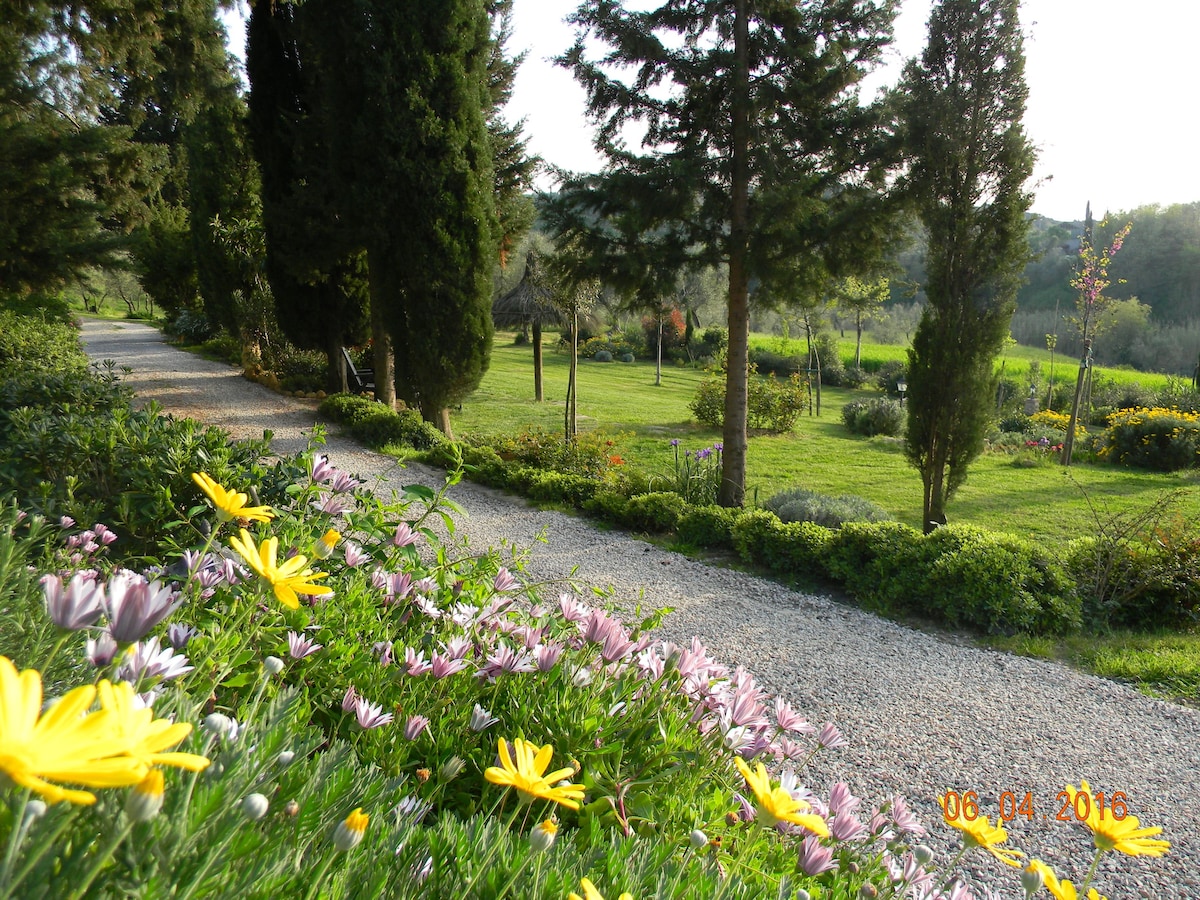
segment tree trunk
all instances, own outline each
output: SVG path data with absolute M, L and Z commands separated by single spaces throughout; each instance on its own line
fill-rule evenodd
M 946 524 L 943 487 L 944 481 L 944 465 L 939 461 L 929 472 L 923 473 L 924 489 L 923 532 L 928 535 L 937 528 Z
M 856 338 L 855 369 L 861 369 L 861 345 L 863 328 L 862 325 L 862 316 L 861 313 L 856 316 Z
M 744 503 L 747 449 L 748 357 L 749 323 L 747 256 L 749 220 L 748 211 L 749 174 L 748 163 L 749 135 L 749 88 L 747 0 L 736 0 L 734 31 L 734 67 L 731 134 L 731 214 L 730 219 L 728 323 L 729 335 L 723 432 L 722 479 L 717 503 L 725 507 L 741 507 Z
M 564 414 L 565 438 L 568 443 L 574 442 L 577 432 L 577 411 L 576 402 L 577 380 L 577 355 L 578 341 L 577 314 L 573 313 L 569 324 L 571 349 L 570 358 L 567 395 Z
M 532 325 L 533 354 L 535 386 L 535 402 L 543 402 L 543 366 L 541 322 L 535 319 Z
M 448 440 L 452 441 L 454 440 L 450 418 L 450 411 L 448 407 L 443 407 L 435 413 L 434 424 Z
M 381 275 L 379 271 L 377 253 L 368 251 L 368 271 L 375 380 L 374 397 L 379 401 L 394 409 L 396 404 L 395 373 L 391 339 L 385 324 L 384 309 L 385 303 L 380 286 Z
M 335 329 L 328 329 L 326 333 L 326 342 L 325 351 L 329 374 L 327 381 L 327 392 L 332 393 L 344 393 L 349 391 L 348 375 L 344 358 L 341 352 L 341 345 L 339 335 Z
M 662 358 L 663 330 L 663 322 L 661 314 L 658 321 L 657 353 L 656 360 L 656 375 L 655 386 L 661 386 Z
M 1085 340 L 1083 355 L 1080 361 L 1078 376 L 1062 452 L 1062 465 L 1071 466 L 1074 441 L 1078 416 L 1086 375 L 1090 366 L 1090 340 Z

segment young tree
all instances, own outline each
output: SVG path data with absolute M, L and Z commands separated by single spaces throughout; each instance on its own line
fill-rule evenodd
M 905 188 L 928 232 L 927 305 L 909 350 L 907 456 L 923 477 L 923 520 L 926 532 L 946 522 L 945 503 L 966 478 L 968 464 L 981 452 L 984 434 L 991 417 L 995 359 L 1007 338 L 1017 290 L 1028 252 L 1026 212 L 1033 198 L 1024 186 L 1032 171 L 1034 154 L 1021 124 L 1027 95 L 1017 0 L 941 0 L 930 15 L 927 45 L 920 59 L 909 63 L 904 77 L 904 123 L 910 166 Z
M 856 369 L 861 367 L 861 345 L 864 322 L 879 316 L 885 303 L 890 295 L 890 284 L 886 276 L 867 280 L 854 276 L 849 276 L 836 283 L 834 290 L 834 299 L 839 310 L 850 313 L 854 318 L 856 333 L 856 345 L 854 363 Z
M 759 0 L 672 0 L 645 11 L 631 11 L 615 0 L 586 0 L 571 19 L 580 28 L 575 45 L 559 61 L 587 88 L 589 112 L 600 123 L 595 143 L 609 163 L 600 175 L 567 177 L 547 213 L 558 236 L 573 240 L 595 261 L 589 269 L 610 284 L 609 271 L 622 270 L 621 293 L 637 288 L 650 297 L 661 295 L 655 280 L 675 278 L 682 269 L 727 264 L 729 337 L 721 505 L 741 506 L 746 486 L 749 284 L 799 260 L 824 268 L 844 267 L 874 236 L 876 218 L 858 215 L 865 205 L 877 208 L 887 160 L 877 109 L 860 106 L 852 89 L 891 38 L 894 0 Z M 645 129 L 640 154 L 625 145 L 622 130 L 634 123 Z M 587 58 L 590 47 L 604 47 L 600 62 Z

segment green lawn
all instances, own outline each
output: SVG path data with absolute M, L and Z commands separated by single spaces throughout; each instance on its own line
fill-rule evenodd
M 1159 474 L 1110 466 L 1077 464 L 1068 470 L 1047 461 L 1039 466 L 1030 458 L 986 453 L 972 465 L 968 481 L 948 506 L 949 519 L 1026 536 L 1058 546 L 1095 531 L 1095 518 L 1087 498 L 1102 517 L 1147 506 L 1165 490 L 1193 487 L 1200 473 Z M 922 488 L 919 475 L 907 462 L 897 441 L 885 438 L 866 438 L 850 434 L 841 423 L 841 406 L 862 392 L 825 388 L 820 416 L 803 415 L 792 435 L 753 435 L 749 443 L 747 501 L 760 503 L 782 489 L 800 486 L 831 495 L 852 494 L 871 500 L 914 528 L 920 524 Z M 680 438 L 685 448 L 698 449 L 720 439 L 720 432 L 694 424 L 688 405 L 705 373 L 697 369 L 664 365 L 661 387 L 656 385 L 653 363 L 603 363 L 580 360 L 578 404 L 581 429 L 600 429 L 619 439 L 618 449 L 627 464 L 650 473 L 669 473 L 674 466 L 670 438 Z M 452 418 L 456 435 L 494 435 L 536 428 L 559 433 L 563 427 L 568 357 L 545 346 L 544 403 L 535 403 L 531 346 L 513 344 L 510 334 L 499 334 L 484 383 Z M 1189 517 L 1200 516 L 1200 492 L 1191 491 L 1179 511 Z M 1028 359 L 1009 353 L 1007 371 L 1027 369 Z M 881 345 L 872 345 L 872 354 L 886 351 Z M 902 350 L 885 348 L 898 359 Z

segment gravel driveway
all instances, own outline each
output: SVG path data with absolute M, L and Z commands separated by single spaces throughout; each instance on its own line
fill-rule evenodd
M 637 540 L 625 533 L 598 530 L 583 519 L 537 509 L 492 489 L 464 482 L 450 495 L 468 511 L 463 528 L 473 545 L 532 547 L 530 574 L 541 581 L 574 576 L 588 583 L 612 587 L 623 606 L 674 607 L 660 634 L 677 642 L 698 635 L 718 659 L 746 666 L 767 690 L 785 696 L 814 723 L 833 721 L 850 741 L 845 749 L 823 753 L 801 776 L 821 794 L 836 780 L 845 780 L 869 807 L 899 790 L 931 830 L 928 843 L 940 852 L 956 843 L 941 822 L 935 798 L 948 789 L 978 792 L 983 812 L 995 817 L 1001 792 L 1031 793 L 1037 816 L 1009 823 L 1010 844 L 1050 863 L 1061 875 L 1081 882 L 1091 858 L 1091 837 L 1081 826 L 1054 821 L 1063 787 L 1087 779 L 1094 790 L 1124 791 L 1130 811 L 1146 825 L 1161 825 L 1172 846 L 1169 856 L 1158 860 L 1106 854 L 1094 884 L 1110 898 L 1200 898 L 1200 777 L 1200 711 L 1146 698 L 1130 688 L 1046 662 L 996 653 L 894 624 L 826 597 L 800 593 L 759 577 L 701 564 Z M 268 429 L 279 452 L 303 449 L 316 419 L 316 402 L 281 396 L 242 378 L 238 369 L 170 348 L 155 329 L 137 323 L 85 320 L 82 335 L 89 356 L 131 368 L 126 380 L 142 401 L 154 399 L 166 413 L 223 427 L 234 437 L 259 437 Z M 335 465 L 366 477 L 377 477 L 384 492 L 406 483 L 441 484 L 440 472 L 415 464 L 399 470 L 394 461 L 331 434 L 326 449 Z M 1020 896 L 1013 871 L 988 860 L 974 863 L 1000 888 L 1003 897 Z

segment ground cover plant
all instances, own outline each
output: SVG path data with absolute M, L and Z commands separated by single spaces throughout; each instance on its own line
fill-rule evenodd
M 783 699 L 765 696 L 748 671 L 727 669 L 698 643 L 668 646 L 651 635 L 657 616 L 625 624 L 586 586 L 526 584 L 520 555 L 470 549 L 455 539 L 456 511 L 438 491 L 415 487 L 387 503 L 315 451 L 275 463 L 230 464 L 220 479 L 200 469 L 174 494 L 175 514 L 160 542 L 127 557 L 123 537 L 107 525 L 26 513 L 17 492 L 0 510 L 0 772 L 0 896 L 395 896 L 562 897 L 570 893 L 672 897 L 975 897 L 959 880 L 962 855 L 936 865 L 901 797 L 857 798 L 842 783 L 818 797 L 800 788 L 804 762 L 843 744 L 833 724 L 813 727 Z M 1004 831 L 962 799 L 947 801 L 946 824 L 963 831 L 963 850 L 1019 859 Z M 1128 815 L 1120 826 L 1088 820 L 1097 852 L 1160 853 L 1167 844 Z M 1029 861 L 1031 874 L 1062 896 L 1068 885 Z M 258 489 L 272 474 L 285 485 L 267 503 Z M 1056 868 L 1082 874 L 1088 861 L 1062 860 Z

